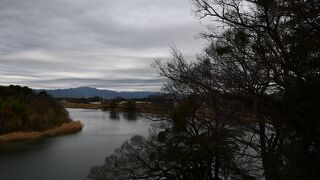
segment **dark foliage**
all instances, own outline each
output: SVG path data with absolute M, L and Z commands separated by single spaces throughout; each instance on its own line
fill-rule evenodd
M 45 92 L 40 92 L 37 94 L 27 87 L 13 86 L 7 87 L 0 87 L 0 120 L 1 126 L 0 133 L 6 133 L 16 131 L 43 130 L 55 126 L 62 124 L 62 123 L 70 120 L 68 113 L 60 104 Z
M 88 179 L 109 179 L 113 176 L 124 179 L 252 179 L 263 177 L 268 180 L 281 180 L 318 179 L 320 172 L 320 110 L 320 1 L 314 0 L 193 0 L 198 17 L 207 19 L 212 23 L 207 32 L 202 34 L 209 44 L 204 53 L 192 61 L 187 61 L 179 51 L 173 48 L 172 61 L 165 64 L 159 62 L 155 64 L 160 74 L 168 80 L 163 89 L 172 97 L 175 106 L 167 117 L 158 118 L 161 129 L 148 139 L 137 137 L 126 143 L 113 155 L 107 158 L 104 166 L 92 169 Z

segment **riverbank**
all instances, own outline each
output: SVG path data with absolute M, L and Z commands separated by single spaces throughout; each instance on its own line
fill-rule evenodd
M 136 103 L 135 108 L 133 109 L 128 109 L 126 105 L 122 104 L 117 105 L 117 107 L 111 109 L 109 105 L 103 104 L 95 104 L 77 103 L 73 103 L 66 101 L 60 101 L 60 102 L 64 108 L 71 108 L 90 109 L 97 109 L 114 111 L 123 112 L 131 111 L 145 113 L 162 113 L 166 111 L 162 108 L 156 106 L 150 103 L 142 102 L 144 103 Z
M 60 135 L 70 134 L 78 132 L 82 130 L 83 126 L 80 121 L 73 121 L 65 123 L 64 122 L 61 126 L 48 129 L 43 131 L 39 131 L 19 132 L 14 132 L 6 134 L 0 136 L 0 143 L 11 142 L 28 140 L 37 139 L 47 137 L 52 137 Z
M 104 107 L 100 104 L 93 104 L 77 103 L 73 103 L 66 101 L 60 101 L 60 102 L 64 108 L 74 108 L 89 109 L 101 109 Z

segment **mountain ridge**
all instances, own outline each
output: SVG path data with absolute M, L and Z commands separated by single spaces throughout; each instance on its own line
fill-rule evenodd
M 85 86 L 85 87 L 70 88 L 62 89 L 55 89 L 51 90 L 43 89 L 35 89 L 36 92 L 39 92 L 44 91 L 54 97 L 60 97 L 79 98 L 83 98 L 100 97 L 110 99 L 118 97 L 127 98 L 125 99 L 141 98 L 145 98 L 152 95 L 156 95 L 160 93 L 158 92 L 142 91 L 132 92 L 126 91 L 122 91 L 118 92 L 118 91 L 107 90 L 102 90 L 90 87 Z

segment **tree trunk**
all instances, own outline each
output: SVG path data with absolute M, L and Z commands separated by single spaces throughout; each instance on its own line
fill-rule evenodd
M 269 170 L 268 161 L 266 149 L 265 134 L 265 122 L 261 122 L 261 119 L 259 122 L 259 133 L 260 143 L 261 155 L 262 163 L 263 167 L 266 180 L 270 180 L 269 173 L 270 175 Z
M 214 172 L 214 176 L 213 180 L 219 180 L 219 175 L 220 163 L 219 156 L 216 156 L 215 161 Z

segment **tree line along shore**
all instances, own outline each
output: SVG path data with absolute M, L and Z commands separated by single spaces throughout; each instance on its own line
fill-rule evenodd
M 0 86 L 0 143 L 5 142 L 19 141 L 23 140 L 34 139 L 45 137 L 50 137 L 58 135 L 74 133 L 80 131 L 83 126 L 80 121 L 72 121 L 69 116 L 68 112 L 64 108 L 59 102 L 44 92 L 36 93 L 31 89 L 27 87 L 16 86 L 10 85 L 12 86 Z
M 118 98 L 112 99 L 103 99 L 99 97 L 87 98 L 60 98 L 56 99 L 59 100 L 61 104 L 64 108 L 74 108 L 95 109 L 109 110 L 120 111 L 134 111 L 138 112 L 157 113 L 162 112 L 166 110 L 167 109 L 163 107 L 163 103 L 160 101 L 164 101 L 165 97 L 165 95 L 160 95 L 162 96 L 156 96 L 147 98 L 133 99 Z

